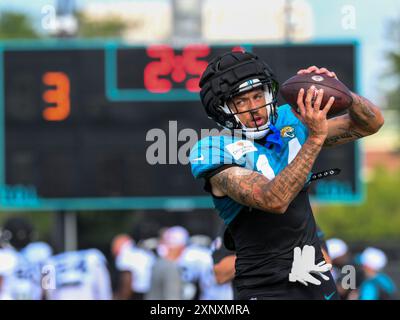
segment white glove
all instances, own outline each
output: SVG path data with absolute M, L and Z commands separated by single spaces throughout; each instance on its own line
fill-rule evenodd
M 331 270 L 332 266 L 331 264 L 326 264 L 326 262 L 322 261 L 315 266 L 315 248 L 312 246 L 305 245 L 302 251 L 300 247 L 296 247 L 294 250 L 294 258 L 291 271 L 289 275 L 289 281 L 294 282 L 298 281 L 307 286 L 309 282 L 315 285 L 320 285 L 321 282 L 310 274 L 316 274 L 320 276 L 325 280 L 329 280 L 329 277 L 323 274 L 325 272 Z

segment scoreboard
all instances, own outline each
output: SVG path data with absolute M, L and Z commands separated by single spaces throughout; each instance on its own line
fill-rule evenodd
M 214 46 L 198 44 L 175 48 L 168 45 L 130 46 L 113 42 L 100 43 L 64 41 L 60 42 L 0 43 L 0 209 L 5 210 L 172 209 L 212 208 L 211 198 L 203 190 L 203 182 L 194 180 L 190 171 L 190 165 L 168 161 L 175 156 L 168 153 L 166 164 L 150 164 L 146 158 L 146 152 L 152 143 L 145 136 L 154 128 L 164 130 L 168 137 L 168 150 L 181 147 L 186 141 L 178 141 L 177 134 L 187 128 L 197 130 L 215 128 L 215 123 L 207 118 L 199 99 L 199 78 L 212 57 L 240 46 L 257 54 L 273 68 L 281 83 L 294 74 L 298 69 L 313 65 L 324 66 L 335 71 L 343 82 L 352 90 L 357 90 L 356 63 L 357 45 L 353 43 L 292 45 L 246 45 Z M 336 202 L 357 202 L 363 193 L 359 178 L 359 152 L 357 142 L 322 152 L 313 171 L 340 168 L 343 172 L 335 177 L 314 182 L 311 193 L 314 200 Z

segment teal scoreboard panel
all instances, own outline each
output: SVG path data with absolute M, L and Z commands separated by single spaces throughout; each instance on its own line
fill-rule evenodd
M 203 182 L 192 179 L 189 165 L 174 162 L 181 147 L 187 154 L 188 142 L 179 138 L 182 130 L 189 128 L 195 130 L 200 138 L 200 129 L 215 128 L 215 124 L 207 118 L 199 99 L 199 79 L 208 62 L 218 54 L 241 47 L 257 54 L 273 68 L 281 83 L 294 74 L 298 69 L 313 65 L 324 66 L 335 71 L 350 89 L 357 90 L 357 45 L 353 43 L 334 44 L 322 43 L 302 45 L 241 45 L 217 46 L 199 44 L 176 48 L 166 45 L 153 45 L 145 47 L 134 47 L 116 43 L 58 42 L 35 42 L 31 43 L 0 43 L 0 210 L 85 210 L 108 209 L 201 209 L 213 207 L 211 199 L 203 190 Z M 361 200 L 363 192 L 359 177 L 360 164 L 358 143 L 352 143 L 335 149 L 323 151 L 315 166 L 314 171 L 340 167 L 342 173 L 335 177 L 314 182 L 310 191 L 314 200 L 322 202 L 356 202 Z M 150 164 L 146 158 L 147 151 L 154 142 L 145 138 L 151 129 L 162 129 L 167 142 L 165 164 Z

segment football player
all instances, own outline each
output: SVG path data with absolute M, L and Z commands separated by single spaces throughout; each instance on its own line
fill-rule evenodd
M 151 251 L 140 248 L 135 244 L 134 240 L 127 235 L 119 235 L 114 238 L 112 245 L 112 250 L 115 257 L 115 265 L 120 274 L 119 283 L 116 298 L 123 300 L 143 300 L 150 288 L 151 272 L 155 259 L 155 255 Z
M 15 254 L 9 250 L 0 247 L 0 300 L 12 300 L 13 298 L 12 292 L 9 288 L 7 282 L 10 278 L 16 268 L 18 260 Z
M 183 226 L 174 226 L 165 230 L 162 235 L 160 243 L 161 247 L 160 254 L 164 259 L 174 262 L 179 267 L 182 284 L 182 299 L 187 300 L 218 300 L 231 298 L 231 291 L 227 290 L 227 286 L 221 286 L 216 281 L 213 269 L 213 263 L 211 253 L 211 249 L 201 246 L 193 244 L 189 244 L 189 233 Z
M 110 277 L 105 256 L 98 249 L 86 249 L 88 250 L 70 251 L 58 254 L 50 258 L 46 263 L 46 267 L 52 266 L 53 272 L 47 276 L 55 276 L 55 287 L 46 289 L 46 296 L 48 300 L 111 300 L 112 296 Z
M 216 237 L 212 244 L 213 271 L 214 271 L 216 282 L 221 285 L 230 285 L 232 293 L 232 298 L 236 300 L 236 291 L 234 285 L 233 281 L 235 273 L 235 264 L 236 256 L 234 248 L 227 248 L 223 239 L 225 234 L 224 235 L 225 227 L 220 234 L 220 235 Z
M 33 248 L 43 245 L 48 246 L 47 244 L 36 242 L 31 243 L 34 238 L 34 229 L 31 223 L 26 219 L 19 217 L 12 217 L 5 222 L 1 231 L 1 243 L 4 248 L 3 251 L 9 259 L 8 261 L 13 260 L 12 267 L 7 268 L 8 272 L 4 275 L 3 286 L 3 291 L 10 299 L 17 300 L 39 300 L 43 298 L 43 292 L 41 284 L 41 264 L 48 256 L 43 257 L 37 250 L 32 256 Z
M 215 207 L 232 235 L 237 256 L 235 281 L 239 299 L 336 299 L 338 295 L 329 269 L 330 265 L 325 264 L 317 235 L 317 231 L 307 191 L 311 176 L 311 170 L 322 148 L 342 144 L 376 133 L 384 123 L 382 114 L 374 104 L 359 95 L 352 93 L 353 102 L 346 114 L 327 120 L 327 114 L 334 102 L 333 96 L 326 105 L 321 105 L 324 92 L 313 87 L 301 89 L 298 94 L 298 114 L 289 105 L 277 106 L 278 83 L 270 67 L 255 55 L 247 52 L 230 52 L 217 57 L 209 63 L 200 80 L 200 95 L 202 103 L 208 116 L 231 133 L 207 137 L 197 142 L 191 151 L 190 160 L 194 178 L 205 178 L 206 188 L 212 195 Z M 315 73 L 336 77 L 334 72 L 314 66 L 299 71 L 299 74 Z
M 386 254 L 380 249 L 372 247 L 368 247 L 361 253 L 360 260 L 365 275 L 365 279 L 360 286 L 358 300 L 398 300 L 398 290 L 394 282 L 389 275 L 383 272 L 388 260 Z

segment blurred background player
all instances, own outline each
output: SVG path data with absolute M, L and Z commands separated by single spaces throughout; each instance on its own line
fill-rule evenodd
M 17 262 L 16 257 L 13 253 L 6 249 L 0 248 L 0 300 L 12 300 L 13 298 L 10 293 L 7 289 L 7 278 L 10 278 L 10 276 L 15 269 L 16 267 Z
M 365 279 L 362 283 L 359 289 L 359 300 L 391 300 L 397 298 L 397 289 L 394 283 L 390 277 L 382 271 L 387 263 L 387 259 L 386 255 L 382 250 L 368 246 L 362 253 L 360 257 L 363 270 L 365 275 Z
M 122 234 L 115 237 L 112 243 L 112 252 L 115 258 L 115 264 L 119 274 L 118 288 L 116 294 L 116 299 L 121 299 L 125 300 L 129 299 L 136 300 L 143 300 L 145 294 L 150 290 L 151 272 L 155 260 L 155 256 L 153 252 L 136 246 L 134 240 L 129 236 L 125 234 Z
M 234 246 L 231 240 L 230 245 L 230 249 L 227 248 L 224 240 L 226 232 L 230 231 L 224 228 L 221 233 L 213 242 L 212 247 L 213 269 L 215 276 L 216 282 L 220 285 L 228 285 L 232 292 L 232 299 L 237 300 L 237 293 L 234 285 L 235 267 L 236 255 L 234 250 Z
M 220 285 L 216 282 L 211 254 L 211 248 L 202 246 L 195 244 L 189 244 L 189 233 L 183 226 L 174 226 L 166 230 L 163 234 L 161 242 L 161 253 L 165 259 L 176 262 L 180 270 L 181 276 L 183 283 L 183 299 L 188 300 L 210 300 L 231 299 L 232 295 L 230 286 Z
M 164 240 L 164 234 L 167 228 L 162 228 L 159 232 L 159 238 L 156 247 L 154 251 L 156 258 L 151 271 L 151 278 L 150 289 L 144 298 L 147 300 L 179 300 L 183 299 L 183 283 L 179 266 L 175 260 L 169 259 L 169 256 L 166 254 L 168 249 Z
M 50 289 L 46 290 L 46 298 L 50 300 L 112 300 L 112 292 L 110 278 L 105 257 L 99 250 L 95 249 L 86 249 L 88 250 L 72 251 L 58 254 L 52 257 L 47 261 L 46 265 L 54 267 L 54 272 L 50 274 L 55 276 L 55 289 Z
M 206 248 L 208 257 L 209 255 L 208 263 L 207 267 L 203 269 L 204 274 L 201 278 L 201 288 L 202 292 L 201 299 L 206 300 L 233 300 L 233 290 L 231 281 L 227 281 L 223 282 L 222 281 L 218 281 L 216 272 L 215 271 L 215 266 L 214 262 L 213 253 L 215 253 L 215 247 L 216 243 L 212 243 Z M 217 269 L 218 271 L 220 272 L 222 271 Z
M 361 283 L 364 279 L 364 273 L 358 261 L 352 256 L 347 244 L 342 240 L 337 238 L 333 238 L 326 241 L 328 253 L 333 267 L 331 271 L 335 281 L 339 295 L 344 300 L 352 300 L 357 299 L 358 295 L 358 289 Z M 354 267 L 355 273 L 355 288 L 344 288 L 342 283 L 347 272 L 342 273 L 343 267 L 347 265 Z
M 9 185 L 11 190 L 20 183 L 36 188 L 38 197 L 46 194 L 46 189 L 56 194 L 61 190 L 75 190 L 66 186 L 65 181 L 75 180 L 77 185 L 86 186 L 86 182 L 81 180 L 86 174 L 83 170 L 93 157 L 92 148 L 86 148 L 85 140 L 75 139 L 77 132 L 69 130 L 69 123 L 87 128 L 81 131 L 85 136 L 94 134 L 98 131 L 102 133 L 101 139 L 96 139 L 96 146 L 101 144 L 113 146 L 110 151 L 107 147 L 96 152 L 96 163 L 90 171 L 98 167 L 96 181 L 105 179 L 104 184 L 110 186 L 101 191 L 102 196 L 119 195 L 113 186 L 134 184 L 140 175 L 132 174 L 132 183 L 127 183 L 127 174 L 119 174 L 122 167 L 127 167 L 130 172 L 144 173 L 141 165 L 132 167 L 124 162 L 128 158 L 122 154 L 123 160 L 116 160 L 120 153 L 113 142 L 118 142 L 119 138 L 112 140 L 112 136 L 121 130 L 120 122 L 111 122 L 109 126 L 114 127 L 110 136 L 102 128 L 107 119 L 121 118 L 133 129 L 131 121 L 119 111 L 133 108 L 136 115 L 142 108 L 154 115 L 153 109 L 166 103 L 160 94 L 154 94 L 158 103 L 150 103 L 149 108 L 109 107 L 104 94 L 93 85 L 96 81 L 88 81 L 88 89 L 76 91 L 81 86 L 79 80 L 99 69 L 95 65 L 83 63 L 87 69 L 84 73 L 79 61 L 68 67 L 68 57 L 72 52 L 66 43 L 67 49 L 60 59 L 57 53 L 47 55 L 45 60 L 40 53 L 38 58 L 50 63 L 55 69 L 30 60 L 32 53 L 29 48 L 34 45 L 35 40 L 26 47 L 17 39 L 38 38 L 40 43 L 67 35 L 78 38 L 78 46 L 87 47 L 93 37 L 100 39 L 117 38 L 139 47 L 141 59 L 120 59 L 120 53 L 115 62 L 119 66 L 116 75 L 123 82 L 117 81 L 118 87 L 127 88 L 123 83 L 128 79 L 129 88 L 138 88 L 147 89 L 147 85 L 137 81 L 131 85 L 127 73 L 132 75 L 136 69 L 142 74 L 150 61 L 146 52 L 155 42 L 173 45 L 176 39 L 183 46 L 190 45 L 193 38 L 189 34 L 191 29 L 198 33 L 195 38 L 206 45 L 229 39 L 232 44 L 246 43 L 251 45 L 255 40 L 257 44 L 275 42 L 289 43 L 288 52 L 295 52 L 297 57 L 288 63 L 287 55 L 277 55 L 288 67 L 284 73 L 293 72 L 294 68 L 313 57 L 312 51 L 316 41 L 322 37 L 332 44 L 356 40 L 360 44 L 350 51 L 361 53 L 361 62 L 358 55 L 354 54 L 354 60 L 339 54 L 341 63 L 332 61 L 332 65 L 339 65 L 342 73 L 351 74 L 352 65 L 357 65 L 358 72 L 351 77 L 354 88 L 358 88 L 372 99 L 385 104 L 388 121 L 377 137 L 368 138 L 362 149 L 366 161 L 355 166 L 352 175 L 362 179 L 355 184 L 347 185 L 348 178 L 342 179 L 347 184 L 334 183 L 332 189 L 328 183 L 320 191 L 338 190 L 340 186 L 352 186 L 359 191 L 363 188 L 356 187 L 368 182 L 368 197 L 361 197 L 361 193 L 355 198 L 364 200 L 362 204 L 325 205 L 318 208 L 321 220 L 331 234 L 344 239 L 351 248 L 369 239 L 369 235 L 373 232 L 375 240 L 381 243 L 390 263 L 387 269 L 396 281 L 400 284 L 399 254 L 399 243 L 400 205 L 398 196 L 400 159 L 399 146 L 399 121 L 395 120 L 399 110 L 400 82 L 392 80 L 400 76 L 399 41 L 400 24 L 395 14 L 400 11 L 400 2 L 391 0 L 355 2 L 345 8 L 342 0 L 329 1 L 329 11 L 321 1 L 294 1 L 288 0 L 273 2 L 273 10 L 268 10 L 271 3 L 261 0 L 256 1 L 252 4 L 260 10 L 254 10 L 245 15 L 236 5 L 226 6 L 226 0 L 205 1 L 195 0 L 204 6 L 201 11 L 194 5 L 180 5 L 183 1 L 152 1 L 136 1 L 116 0 L 107 4 L 102 0 L 81 1 L 61 0 L 52 0 L 58 16 L 53 20 L 53 14 L 44 14 L 43 1 L 12 0 L 14 1 L 0 1 L 1 41 L 10 39 L 23 49 L 22 60 L 20 64 L 14 55 L 21 49 L 8 51 L 8 40 L 0 44 L 5 52 L 1 59 L 4 63 L 5 81 L 0 81 L 5 90 L 4 108 L 7 150 L 3 156 L 7 159 L 5 169 L 5 184 L 2 189 L 2 200 L 8 201 L 7 192 Z M 46 122 L 42 116 L 47 99 L 42 98 L 46 86 L 40 79 L 44 71 L 64 71 L 71 82 L 71 111 L 72 119 L 68 119 L 65 127 L 70 134 L 73 141 L 77 141 L 73 149 L 65 142 L 69 139 L 55 139 L 53 133 L 62 132 L 63 122 Z M 123 231 L 125 221 L 135 219 L 144 212 L 131 208 L 123 214 L 124 219 L 119 219 L 119 213 L 112 210 L 111 215 L 95 214 L 96 223 L 92 223 L 93 216 L 82 211 L 77 214 L 78 231 L 68 228 L 66 236 L 75 240 L 75 244 L 98 247 L 108 251 L 104 239 L 110 239 L 105 231 L 117 230 L 112 235 Z M 60 226 L 48 222 L 61 216 L 55 209 L 44 214 L 35 214 L 35 222 L 47 236 L 59 234 Z M 143 175 L 149 195 L 164 195 L 157 173 L 153 184 L 148 174 Z M 144 136 L 143 126 L 151 119 L 148 128 L 165 128 L 145 114 L 139 118 L 138 135 Z M 172 70 L 182 69 L 182 50 L 175 50 L 170 60 Z M 202 220 L 198 230 L 215 230 L 207 216 L 212 210 L 201 211 Z M 171 108 L 165 107 L 164 118 L 159 121 L 165 123 L 171 115 L 182 124 L 189 123 L 184 115 L 181 119 L 179 112 L 166 112 Z M 168 224 L 184 224 L 188 214 L 178 213 L 179 219 L 172 214 Z M 62 30 L 67 17 L 78 20 L 73 31 Z M 27 150 L 28 144 L 20 138 L 24 131 L 27 137 L 41 136 L 39 143 L 28 140 L 32 150 Z M 347 159 L 348 164 L 352 162 L 348 152 L 338 150 L 333 158 Z M 77 171 L 62 170 L 68 179 L 61 179 L 54 168 L 77 168 Z M 197 100 L 184 109 L 194 108 L 186 114 L 195 115 L 198 109 Z M 173 95 L 175 88 L 184 87 L 183 82 L 177 85 L 168 74 L 166 78 L 171 82 Z M 305 44 L 311 50 L 302 55 L 303 49 L 297 52 L 296 46 Z M 55 236 L 54 243 L 58 249 L 63 247 L 63 240 Z M 2 211 L 1 222 L 16 213 Z M 343 28 L 336 28 L 340 12 L 342 12 Z M 34 176 L 45 182 L 40 186 L 30 179 Z M 77 150 L 83 150 L 90 158 L 76 154 Z M 187 11 L 196 12 L 195 19 L 189 20 L 190 16 Z M 65 166 L 71 157 L 75 159 L 77 163 Z M 210 19 L 211 12 L 221 12 L 214 19 Z M 203 62 L 215 54 L 213 47 L 210 56 L 202 58 Z M 193 122 L 199 125 L 209 123 L 198 121 L 193 117 Z M 16 141 L 8 140 L 16 130 Z M 94 50 L 82 50 L 82 57 Z M 124 105 L 136 105 L 135 101 L 126 101 Z M 39 134 L 38 128 L 45 130 L 48 134 Z M 52 182 L 45 179 L 46 175 L 53 176 Z M 117 180 L 108 181 L 107 173 Z M 138 160 L 141 153 L 135 152 L 134 158 Z M 45 136 L 50 137 L 48 142 L 41 141 Z M 150 220 L 152 215 L 146 213 L 146 221 Z M 170 217 L 170 212 L 162 212 L 165 217 Z M 72 242 L 67 241 L 67 247 L 74 247 Z M 106 46 L 106 55 L 113 52 Z M 179 35 L 183 34 L 188 38 L 187 42 Z M 54 147 L 50 147 L 50 140 L 55 141 Z M 175 14 L 180 7 L 183 14 Z M 46 168 L 41 173 L 37 172 L 41 167 Z M 190 219 L 199 213 L 189 214 Z M 360 148 L 356 148 L 354 155 L 358 154 Z M 173 195 L 172 190 L 168 190 L 167 195 Z M 159 19 L 154 18 L 155 13 L 159 14 Z M 18 207 L 21 199 L 16 197 Z M 98 54 L 104 56 L 102 48 Z M 92 125 L 99 122 L 99 128 Z M 94 183 L 100 189 L 102 184 Z M 197 28 L 187 28 L 189 24 Z M 379 75 L 385 73 L 384 80 Z M 98 79 L 101 86 L 105 82 Z M 383 164 L 383 168 L 379 169 L 379 163 Z M 258 19 L 260 14 L 266 18 Z M 54 162 L 53 155 L 59 159 Z M 62 61 L 66 61 L 65 70 Z M 88 196 L 80 192 L 79 196 Z M 33 205 L 37 206 L 36 197 Z M 390 73 L 387 80 L 386 71 Z M 360 220 L 366 223 L 357 224 Z M 72 8 L 66 10 L 59 7 Z M 47 51 L 47 43 L 43 47 Z M 82 228 L 90 225 L 90 229 Z M 145 201 L 151 204 L 153 200 Z M 53 128 L 47 132 L 47 128 Z M 270 51 L 267 47 L 268 56 Z
M 320 242 L 321 248 L 322 253 L 325 261 L 330 264 L 331 264 L 331 259 L 328 253 L 327 243 L 326 242 L 324 233 L 318 225 L 317 226 L 317 236 Z M 331 272 L 332 274 L 332 269 Z
M 160 256 L 169 261 L 175 262 L 178 266 L 182 282 L 182 298 L 185 300 L 189 300 L 198 299 L 200 295 L 200 280 L 207 256 L 206 252 L 203 248 L 197 247 L 188 247 L 189 239 L 189 233 L 183 226 L 174 226 L 166 229 L 162 234 L 159 249 Z
M 42 279 L 41 269 L 44 262 L 53 252 L 49 245 L 43 242 L 31 242 L 34 238 L 34 228 L 28 220 L 18 217 L 14 217 L 7 220 L 4 224 L 1 235 L 3 245 L 8 251 L 8 253 L 13 255 L 16 262 L 12 271 L 10 269 L 4 279 L 4 289 L 11 298 L 17 300 L 39 300 L 43 298 L 43 292 L 41 284 L 41 277 Z
M 332 266 L 333 266 L 331 272 L 334 278 L 335 282 L 340 278 L 341 274 L 341 270 L 343 266 L 350 263 L 350 258 L 347 245 L 342 239 L 333 238 L 326 241 L 328 253 L 331 260 Z

